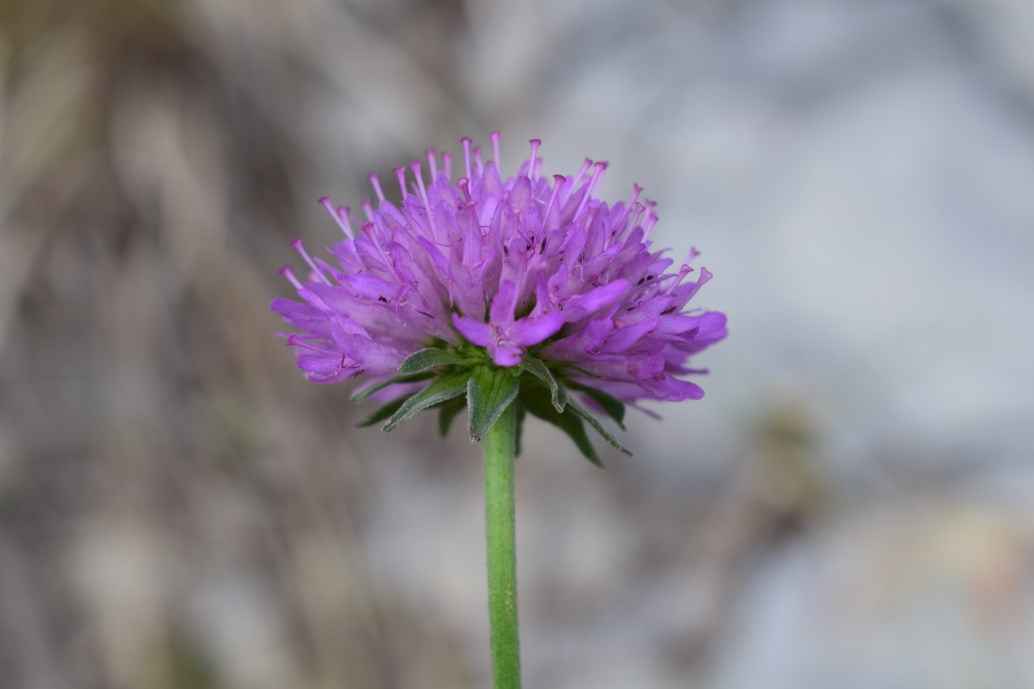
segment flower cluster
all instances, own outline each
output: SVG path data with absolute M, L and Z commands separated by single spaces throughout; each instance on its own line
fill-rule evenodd
M 620 422 L 624 404 L 646 399 L 675 401 L 701 398 L 703 389 L 683 376 L 704 372 L 686 367 L 689 356 L 726 337 L 726 317 L 718 311 L 687 310 L 687 305 L 712 274 L 689 267 L 695 252 L 679 267 L 661 251 L 653 250 L 648 236 L 657 221 L 653 202 L 641 200 L 638 185 L 627 200 L 608 205 L 594 196 L 608 164 L 587 160 L 574 176 L 542 176 L 538 140 L 532 140 L 530 154 L 512 177 L 502 178 L 499 162 L 499 134 L 492 134 L 493 161 L 484 162 L 481 150 L 463 138 L 463 166 L 454 182 L 451 156 L 428 150 L 426 172 L 421 162 L 394 169 L 402 201 L 390 203 L 376 174 L 369 177 L 377 199 L 362 202 L 364 221 L 354 221 L 348 208 L 320 199 L 345 235 L 328 249 L 333 261 L 309 255 L 298 240 L 293 244 L 311 270 L 302 281 L 287 266 L 281 271 L 297 290 L 300 301 L 276 298 L 270 307 L 301 332 L 285 335 L 298 356 L 297 363 L 312 381 L 328 383 L 366 376 L 359 396 L 375 391 L 404 393 L 377 420 L 394 419 L 422 381 L 437 378 L 425 391 L 451 376 L 467 385 L 478 367 L 515 380 L 514 398 L 536 414 L 535 394 L 550 392 L 559 416 L 574 389 Z M 431 396 L 444 415 L 455 395 L 440 400 Z

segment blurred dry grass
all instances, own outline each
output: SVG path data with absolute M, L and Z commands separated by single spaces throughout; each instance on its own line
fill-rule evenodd
M 488 3 L 276 3 L 5 0 L 0 9 L 0 686 L 24 689 L 115 688 L 119 689 L 483 687 L 486 676 L 480 566 L 480 495 L 475 453 L 464 441 L 426 443 L 420 422 L 388 440 L 350 429 L 355 414 L 343 386 L 314 389 L 292 368 L 266 304 L 285 289 L 275 272 L 296 233 L 329 236 L 312 199 L 326 191 L 358 196 L 364 174 L 413 157 L 423 147 L 532 115 L 557 119 L 536 80 L 553 65 L 547 57 L 506 74 L 480 102 L 469 95 L 481 66 L 470 48 L 470 27 L 514 23 L 513 33 L 543 29 Z M 713 454 L 728 463 L 716 471 L 654 464 L 652 478 L 622 465 L 600 478 L 567 456 L 522 465 L 522 544 L 526 650 L 538 686 L 654 686 L 660 676 L 679 687 L 729 665 L 744 640 L 742 602 L 758 595 L 757 573 L 797 551 L 804 533 L 858 564 L 858 580 L 830 575 L 850 592 L 817 591 L 836 613 L 814 629 L 872 619 L 908 587 L 944 580 L 961 588 L 948 596 L 1014 644 L 1029 638 L 1030 514 L 938 500 L 906 527 L 882 522 L 881 503 L 831 534 L 835 505 L 859 497 L 839 495 L 830 480 L 820 404 L 788 395 L 748 407 L 749 427 Z M 558 58 L 596 45 L 563 22 L 547 27 Z M 664 10 L 695 27 L 722 20 L 720 2 Z M 549 432 L 538 429 L 528 442 L 529 457 L 556 455 Z M 502 41 L 479 48 L 504 64 L 519 51 Z M 840 551 L 843 533 L 874 560 Z M 1019 657 L 1000 688 L 1030 670 Z M 623 32 L 618 12 L 605 38 Z M 897 504 L 891 512 L 904 519 L 914 507 Z M 591 663 L 608 655 L 621 667 Z
M 456 672 L 447 655 L 429 653 L 444 642 L 374 600 L 353 552 L 355 526 L 367 494 L 356 450 L 346 445 L 349 425 L 343 391 L 330 394 L 336 405 L 316 407 L 269 332 L 276 325 L 265 304 L 280 288 L 268 269 L 280 263 L 296 216 L 295 182 L 311 175 L 284 94 L 306 66 L 288 54 L 277 55 L 283 71 L 243 83 L 197 28 L 202 8 L 185 3 L 19 3 L 2 10 L 3 123 L 2 276 L 0 311 L 3 457 L 0 476 L 3 622 L 0 662 L 5 687 L 341 686 L 398 686 L 405 667 L 379 639 L 390 620 L 398 647 L 421 647 L 435 672 Z

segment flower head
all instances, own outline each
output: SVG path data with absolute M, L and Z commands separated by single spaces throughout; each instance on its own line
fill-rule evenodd
M 587 160 L 573 176 L 542 176 L 537 140 L 513 177 L 502 178 L 499 162 L 499 133 L 492 134 L 493 160 L 484 162 L 481 150 L 463 138 L 463 160 L 455 181 L 451 156 L 427 151 L 427 170 L 420 161 L 394 170 L 402 202 L 388 202 L 377 175 L 369 176 L 377 200 L 362 202 L 363 221 L 354 221 L 348 208 L 320 199 L 345 236 L 328 248 L 331 260 L 311 256 L 298 240 L 293 244 L 310 269 L 303 282 L 286 266 L 281 271 L 297 290 L 300 301 L 276 298 L 270 307 L 301 332 L 285 335 L 297 354 L 297 364 L 313 381 L 328 383 L 364 376 L 367 382 L 356 394 L 402 392 L 374 416 L 376 421 L 388 419 L 388 430 L 421 409 L 436 405 L 449 420 L 464 403 L 457 399 L 466 388 L 471 406 L 471 436 L 480 437 L 470 388 L 502 382 L 507 394 L 491 404 L 506 406 L 513 401 L 567 430 L 583 419 L 603 429 L 567 391 L 576 390 L 620 423 L 624 404 L 647 399 L 676 401 L 701 398 L 703 389 L 683 376 L 705 372 L 687 367 L 689 356 L 726 337 L 726 318 L 721 312 L 688 310 L 687 305 L 712 274 L 690 267 L 695 251 L 678 268 L 665 251 L 654 250 L 648 236 L 658 219 L 652 201 L 641 201 L 638 185 L 627 200 L 607 204 L 594 196 L 608 164 Z M 417 382 L 434 380 L 416 392 Z

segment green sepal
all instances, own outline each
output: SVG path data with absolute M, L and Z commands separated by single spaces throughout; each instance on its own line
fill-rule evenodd
M 403 395 L 383 405 L 362 421 L 357 424 L 357 427 L 369 427 L 374 425 L 389 418 L 398 411 L 398 409 L 413 395 Z
M 464 359 L 459 353 L 453 350 L 441 349 L 432 347 L 419 350 L 406 358 L 399 367 L 399 372 L 405 374 L 420 373 L 434 368 L 463 363 Z
M 585 394 L 598 404 L 609 417 L 615 421 L 622 430 L 626 430 L 623 423 L 626 409 L 625 404 L 618 399 L 603 391 L 574 381 L 568 381 L 567 386 Z
M 523 407 L 530 413 L 555 426 L 568 435 L 577 447 L 587 459 L 595 465 L 602 468 L 602 463 L 586 433 L 582 420 L 577 416 L 569 411 L 565 413 L 560 413 L 555 410 L 546 394 L 545 389 L 539 386 L 531 386 L 522 390 L 520 401 Z
M 511 368 L 503 368 L 492 366 L 478 366 L 470 376 L 467 382 L 467 404 L 469 411 L 468 431 L 472 440 L 480 441 L 514 400 L 519 392 L 519 371 Z
M 389 421 L 382 429 L 386 432 L 390 432 L 422 410 L 461 395 L 466 390 L 468 378 L 471 374 L 467 371 L 441 375 L 422 390 L 409 397 L 391 417 Z
M 565 407 L 567 400 L 566 390 L 560 385 L 546 365 L 540 360 L 529 356 L 525 356 L 519 365 L 521 369 L 529 373 L 538 379 L 550 389 L 551 395 L 551 403 L 558 413 L 564 412 Z
M 567 406 L 572 411 L 586 421 L 609 443 L 614 447 L 627 455 L 632 456 L 631 452 L 617 441 L 617 440 L 602 424 L 596 417 L 573 398 L 569 398 Z
M 435 374 L 431 372 L 425 372 L 421 373 L 413 373 L 395 376 L 389 379 L 371 385 L 352 395 L 351 399 L 356 403 L 360 403 L 371 394 L 388 386 L 397 384 L 417 382 L 432 378 Z
M 466 403 L 465 399 L 457 397 L 443 404 L 439 409 L 438 424 L 439 433 L 443 438 L 447 436 L 454 420 L 466 407 Z

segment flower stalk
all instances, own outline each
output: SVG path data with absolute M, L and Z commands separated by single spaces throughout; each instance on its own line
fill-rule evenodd
M 485 436 L 483 442 L 486 518 L 490 637 L 494 689 L 521 689 L 516 574 L 514 469 L 517 405 L 512 402 Z

